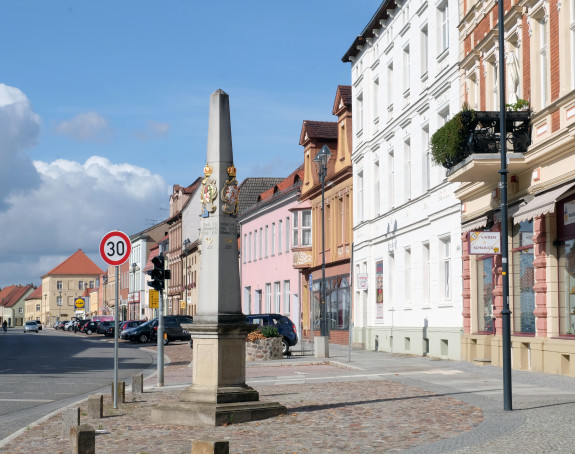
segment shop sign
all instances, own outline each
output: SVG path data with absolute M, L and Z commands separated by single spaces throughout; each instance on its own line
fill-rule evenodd
M 501 254 L 501 236 L 500 232 L 481 231 L 469 232 L 469 254 L 474 255 L 488 255 Z
M 564 225 L 567 225 L 575 223 L 575 202 L 565 202 L 564 205 L 564 211 L 563 215 Z
M 358 273 L 357 275 L 357 279 L 358 289 L 363 290 L 367 290 L 368 288 L 368 274 L 366 273 Z

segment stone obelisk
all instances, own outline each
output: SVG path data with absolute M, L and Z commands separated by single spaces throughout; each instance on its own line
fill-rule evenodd
M 201 262 L 200 266 L 198 310 L 193 324 L 186 327 L 191 331 L 193 340 L 193 384 L 183 391 L 178 402 L 166 403 L 152 409 L 152 420 L 157 423 L 192 425 L 219 425 L 263 419 L 285 413 L 287 408 L 279 404 L 260 402 L 258 392 L 245 384 L 246 353 L 245 348 L 246 336 L 252 327 L 248 325 L 241 309 L 239 266 L 237 242 L 237 221 L 238 187 L 233 159 L 229 102 L 229 96 L 220 89 L 211 95 L 209 117 L 207 158 L 202 185 Z

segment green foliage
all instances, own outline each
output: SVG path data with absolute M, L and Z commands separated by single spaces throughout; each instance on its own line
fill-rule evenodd
M 460 161 L 465 149 L 466 143 L 471 133 L 477 125 L 475 111 L 464 105 L 462 110 L 447 122 L 432 135 L 431 140 L 431 152 L 433 162 L 447 168 L 451 167 Z
M 264 337 L 269 338 L 278 337 L 280 336 L 278 330 L 275 326 L 265 326 L 260 328 L 259 329 L 259 330 Z
M 519 111 L 524 110 L 529 108 L 529 101 L 524 99 L 517 99 L 519 100 L 515 103 L 511 104 L 506 104 L 505 106 L 507 111 Z

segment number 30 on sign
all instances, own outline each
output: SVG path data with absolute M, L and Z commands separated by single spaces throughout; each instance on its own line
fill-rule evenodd
M 122 264 L 129 258 L 131 251 L 131 242 L 128 236 L 124 233 L 120 231 L 111 231 L 104 236 L 100 244 L 100 253 L 103 260 L 110 265 L 117 266 Z

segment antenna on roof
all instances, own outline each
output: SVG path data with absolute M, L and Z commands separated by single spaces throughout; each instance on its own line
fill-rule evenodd
M 147 226 L 152 226 L 156 224 L 157 224 L 158 221 L 154 219 L 146 219 L 145 221 Z

